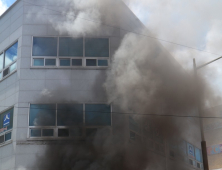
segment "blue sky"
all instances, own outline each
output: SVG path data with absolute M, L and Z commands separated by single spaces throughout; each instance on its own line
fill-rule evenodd
M 2 0 L 3 3 L 7 5 L 7 7 L 11 6 L 16 0 Z

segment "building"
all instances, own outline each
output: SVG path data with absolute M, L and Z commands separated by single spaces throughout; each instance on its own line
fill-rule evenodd
M 219 105 L 205 110 L 205 114 L 216 118 L 210 119 L 205 119 L 204 122 L 204 132 L 207 143 L 208 151 L 208 155 L 209 165 L 210 169 L 221 169 L 222 165 L 221 161 L 222 151 L 221 144 L 222 146 L 222 138 L 220 134 L 221 134 L 222 122 L 220 118 L 218 117 L 221 117 L 221 112 L 222 110 L 221 105 Z
M 67 32 L 62 33 L 55 29 L 52 22 L 49 18 L 54 18 L 54 22 L 59 21 L 64 19 L 61 13 L 64 9 L 53 4 L 48 4 L 45 6 L 46 1 L 22 0 L 17 0 L 0 18 L 0 61 L 1 66 L 0 95 L 1 126 L 0 147 L 0 170 L 23 169 L 35 169 L 38 163 L 36 162 L 43 153 L 50 142 L 75 140 L 82 141 L 96 133 L 97 130 L 104 127 L 108 127 L 108 131 L 113 131 L 114 135 L 117 131 L 113 130 L 119 120 L 125 125 L 120 136 L 134 146 L 135 141 L 145 141 L 150 143 L 147 150 L 151 155 L 153 161 L 154 159 L 156 164 L 149 166 L 160 169 L 171 169 L 175 165 L 182 166 L 189 169 L 199 169 L 203 166 L 200 154 L 200 135 L 193 139 L 175 141 L 170 144 L 161 136 L 156 133 L 150 136 L 145 133 L 153 133 L 153 125 L 143 125 L 137 122 L 133 117 L 125 116 L 117 116 L 111 113 L 116 110 L 115 106 L 107 105 L 107 97 L 102 85 L 106 78 L 106 72 L 109 68 L 111 64 L 111 57 L 119 46 L 122 39 L 129 29 L 134 32 L 144 27 L 141 23 L 127 7 L 120 1 L 117 2 L 121 12 L 116 14 L 119 18 L 119 22 L 115 22 L 110 19 L 107 20 L 108 24 L 102 25 L 100 29 L 91 34 L 74 38 Z M 62 115 L 64 110 L 66 110 L 66 116 Z M 181 162 L 178 159 L 180 154 L 181 154 Z M 38 16 L 41 10 L 41 17 Z M 104 134 L 111 133 L 106 131 Z

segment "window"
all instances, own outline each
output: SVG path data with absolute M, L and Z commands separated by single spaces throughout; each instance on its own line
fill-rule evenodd
M 110 126 L 111 124 L 111 109 L 109 105 L 101 104 L 86 104 L 85 107 L 85 121 L 86 125 L 97 126 Z
M 82 60 L 80 59 L 72 59 L 72 66 L 82 66 Z
M 35 56 L 57 56 L 57 37 L 34 37 L 33 40 L 33 46 L 32 55 Z
M 86 38 L 85 41 L 85 56 L 88 57 L 109 57 L 109 40 L 105 38 Z
M 189 164 L 192 165 L 193 165 L 193 160 L 191 159 L 189 159 Z
M 13 109 L 14 108 L 10 109 L 0 114 L 0 144 L 4 144 L 6 141 L 10 141 L 11 139 L 12 130 L 13 126 Z
M 68 67 L 66 68 L 75 67 L 97 67 L 104 68 L 109 66 L 109 38 L 85 38 L 63 37 L 33 37 L 32 62 L 32 66 L 36 67 L 40 66 L 49 67 L 47 66 L 54 67 Z
M 95 59 L 87 59 L 86 62 L 86 66 L 97 66 L 97 60 Z
M 69 37 L 60 37 L 59 40 L 59 56 L 65 56 L 78 57 L 78 56 L 82 57 L 83 55 L 83 38 L 76 38 L 76 39 Z
M 195 147 L 195 157 L 198 162 L 202 162 L 202 157 L 201 150 Z
M 52 104 L 44 104 L 46 105 L 40 104 L 33 104 L 35 105 L 30 105 L 30 111 L 29 122 L 29 126 L 55 126 L 56 114 L 56 105 Z
M 34 59 L 34 66 L 44 66 L 44 59 Z
M 17 66 L 16 59 L 17 61 L 17 54 L 18 42 L 15 43 L 1 53 L 0 54 L 0 80 L 6 76 L 11 74 L 12 73 L 16 70 Z
M 70 104 L 58 104 L 57 109 L 57 125 L 60 126 L 68 126 L 83 125 L 83 105 L 81 104 L 74 104 L 76 105 Z
M 45 59 L 45 65 L 48 66 L 55 66 L 56 64 L 56 59 Z
M 60 66 L 70 66 L 70 59 L 60 59 Z
M 108 66 L 108 60 L 98 60 L 98 66 Z
M 5 61 L 4 65 L 7 66 L 17 59 L 17 54 L 18 42 L 17 42 L 5 51 Z
M 3 68 L 4 55 L 2 52 L 0 55 L 0 70 L 4 69 Z
M 169 150 L 170 156 L 185 162 L 191 165 L 192 166 L 199 168 L 203 167 L 201 151 L 202 150 L 198 148 L 191 144 L 187 142 L 182 139 L 176 139 L 172 140 L 172 138 L 169 142 Z M 174 154 L 174 156 L 172 156 L 171 152 L 175 153 Z
M 74 137 L 85 137 L 89 134 L 91 130 L 96 129 L 103 127 L 111 126 L 111 106 L 104 104 L 31 104 L 29 114 L 29 137 L 34 138 L 53 138 L 57 137 L 61 138 Z

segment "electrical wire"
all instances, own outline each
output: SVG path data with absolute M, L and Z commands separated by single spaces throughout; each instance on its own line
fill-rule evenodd
M 131 31 L 118 27 L 113 26 L 100 22 L 93 20 L 80 17 L 77 17 L 77 15 L 70 15 L 80 19 L 85 20 L 91 22 L 92 22 L 106 26 L 118 29 L 132 33 L 143 36 L 157 40 L 169 43 L 176 45 L 181 46 L 195 50 L 207 53 L 211 53 L 210 54 L 219 56 L 221 55 L 217 54 L 207 51 L 195 48 L 188 46 L 173 42 L 158 38 L 150 36 L 143 34 L 138 33 Z M 123 112 L 110 112 L 113 114 L 129 115 L 146 116 L 166 117 L 176 117 L 189 118 L 193 118 L 216 119 L 222 119 L 222 117 L 203 116 L 185 115 L 176 115 L 168 114 L 170 115 L 154 114 L 139 114 Z M 31 5 L 36 6 L 50 10 L 62 14 L 62 12 L 45 7 L 44 6 L 35 4 L 22 0 L 22 1 Z M 25 108 L 30 109 L 30 107 L 16 107 L 16 106 L 13 108 Z M 102 112 L 94 111 L 97 113 L 111 113 L 109 112 Z M 54 109 L 43 109 L 46 110 L 56 110 Z M 0 106 L 3 107 L 8 107 L 6 106 Z M 88 111 L 91 112 L 95 112 L 93 111 Z M 85 112 L 87 111 L 83 111 L 81 112 Z M 35 108 L 32 108 L 32 109 L 36 109 Z M 37 109 L 39 109 L 40 108 L 36 108 Z M 68 109 L 63 109 L 66 110 Z M 60 108 L 59 110 L 61 110 Z
M 143 116 L 147 116 L 164 117 L 170 117 L 187 118 L 195 118 L 212 119 L 222 119 L 222 116 L 203 116 L 187 115 L 183 115 L 167 114 L 168 115 L 164 114 L 145 114 L 125 112 L 112 112 L 114 111 L 109 112 L 93 111 L 85 111 L 76 109 L 72 109 L 75 111 L 81 111 L 83 113 L 89 112 L 92 113 L 109 113 L 123 115 L 128 115 Z M 68 110 L 70 109 L 60 109 L 56 108 L 58 109 L 41 108 L 37 108 L 23 107 L 18 107 L 14 106 L 14 108 L 24 108 L 28 109 L 45 110 L 55 110 L 59 111 L 64 110 Z M 12 106 L 9 107 L 5 106 L 0 106 L 3 107 L 12 108 Z M 72 110 L 71 108 L 70 111 L 72 111 Z M 47 105 L 46 103 L 45 105 Z
M 143 34 L 132 31 L 127 30 L 122 28 L 109 25 L 102 22 L 100 22 L 93 20 L 85 18 L 79 17 L 76 16 L 78 15 L 72 15 L 68 14 L 71 16 L 73 16 L 77 18 L 78 19 L 86 20 L 87 21 L 92 22 L 106 26 L 118 29 L 132 33 L 143 36 L 153 39 L 168 43 L 184 47 L 188 48 L 202 52 L 208 53 L 213 55 L 220 56 L 221 56 L 221 55 L 207 51 L 203 50 L 188 46 L 181 44 L 166 40 L 151 36 L 150 36 Z M 47 9 L 48 10 L 49 10 L 60 13 L 60 14 L 64 14 L 62 12 L 48 8 L 44 6 L 35 4 L 22 0 L 24 2 L 30 4 L 34 6 L 36 6 Z

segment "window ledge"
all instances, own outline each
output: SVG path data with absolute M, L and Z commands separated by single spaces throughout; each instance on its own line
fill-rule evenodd
M 0 83 L 7 78 L 16 72 L 17 72 L 17 69 L 15 70 L 1 79 L 0 82 Z
M 1 144 L 0 143 L 0 147 L 3 147 L 4 146 L 12 143 L 12 139 L 10 140 L 9 140 Z
M 85 67 L 80 66 L 82 67 L 48 67 L 44 66 L 42 67 L 30 67 L 30 69 L 64 69 L 79 70 L 107 70 L 111 68 L 109 67 L 92 67 L 94 66 L 90 67 L 91 66 Z

